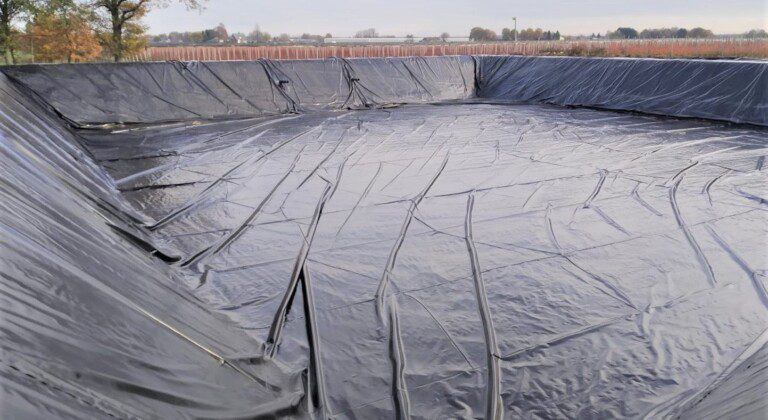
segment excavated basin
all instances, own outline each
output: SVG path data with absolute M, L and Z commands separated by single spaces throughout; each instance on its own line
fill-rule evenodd
M 766 412 L 768 342 L 766 138 L 766 63 L 499 57 L 445 57 L 429 59 L 329 60 L 298 62 L 180 63 L 2 68 L 0 135 L 2 142 L 2 283 L 4 301 L 2 371 L 3 411 L 39 416 L 242 417 L 441 418 L 747 416 Z

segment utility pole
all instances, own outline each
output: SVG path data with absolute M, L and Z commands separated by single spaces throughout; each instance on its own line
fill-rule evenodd
M 516 43 L 518 39 L 517 28 L 517 19 L 516 17 L 512 17 L 512 19 L 514 22 L 514 40 Z

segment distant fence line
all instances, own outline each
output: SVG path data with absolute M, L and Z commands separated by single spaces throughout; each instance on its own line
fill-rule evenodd
M 735 39 L 687 39 L 631 40 L 535 41 L 450 44 L 346 45 L 331 45 L 309 46 L 303 45 L 281 46 L 194 46 L 150 47 L 138 54 L 127 57 L 129 61 L 200 60 L 205 61 L 272 59 L 316 59 L 332 57 L 350 58 L 355 57 L 385 57 L 463 55 L 560 55 L 654 57 L 739 57 L 768 58 L 768 39 Z

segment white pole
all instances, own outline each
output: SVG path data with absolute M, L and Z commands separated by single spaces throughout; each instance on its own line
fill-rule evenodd
M 514 40 L 516 43 L 518 39 L 517 28 L 517 18 L 515 17 L 513 17 L 514 25 Z

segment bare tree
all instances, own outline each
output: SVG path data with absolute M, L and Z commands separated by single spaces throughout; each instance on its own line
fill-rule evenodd
M 251 42 L 261 44 L 270 42 L 272 39 L 272 35 L 265 31 L 261 31 L 259 25 L 256 25 L 253 31 L 250 32 L 247 37 L 248 42 Z
M 141 18 L 151 9 L 157 7 L 164 7 L 168 5 L 171 0 L 93 0 L 92 5 L 94 9 L 100 11 L 105 19 L 105 24 L 107 32 L 106 42 L 115 62 L 119 61 L 123 58 L 125 47 L 125 38 L 124 40 L 126 26 Z M 201 9 L 205 0 L 177 0 L 189 9 Z
M 367 29 L 358 31 L 355 35 L 354 37 L 357 38 L 377 38 L 379 35 L 375 28 L 369 28 Z

